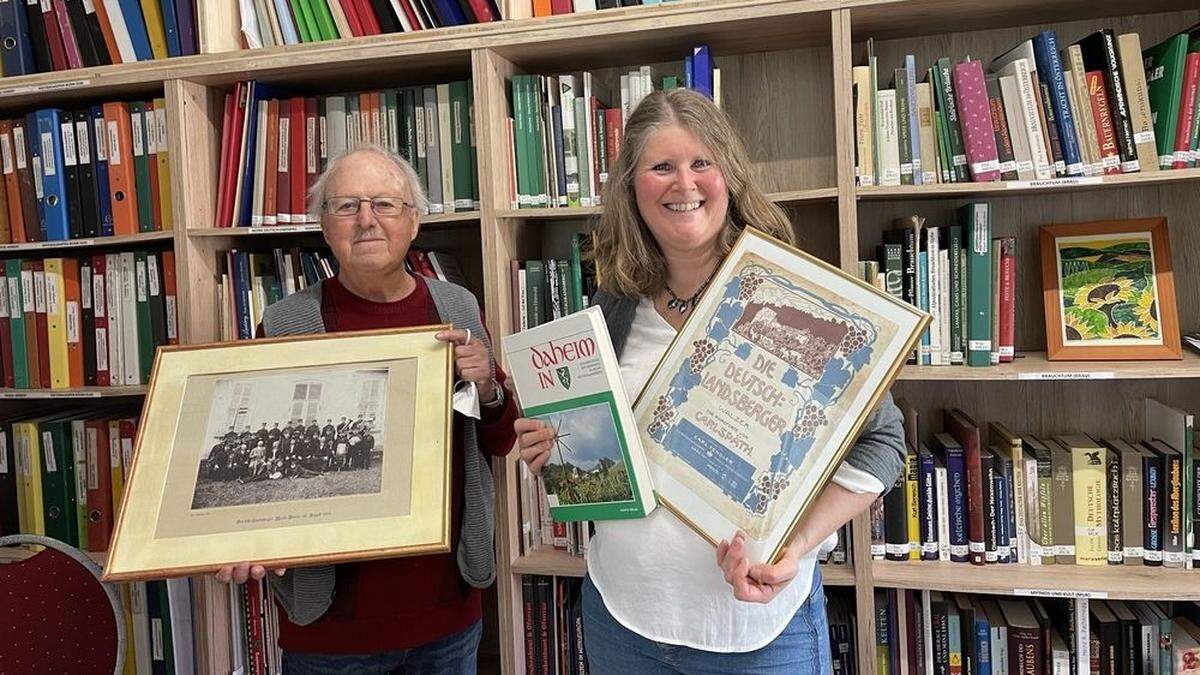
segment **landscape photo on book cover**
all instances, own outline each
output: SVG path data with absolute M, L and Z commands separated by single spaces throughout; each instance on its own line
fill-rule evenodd
M 549 503 L 552 507 L 630 501 L 634 497 L 623 450 L 616 409 L 610 392 L 545 406 L 549 409 L 533 415 L 551 425 L 556 433 L 550 457 L 542 469 L 542 476 Z
M 1124 234 L 1060 237 L 1056 239 L 1063 338 L 1063 345 L 1161 344 L 1163 339 L 1158 314 L 1158 291 L 1155 281 L 1153 244 L 1150 231 Z
M 888 345 L 900 327 L 845 297 L 831 297 L 804 276 L 747 252 L 720 289 L 719 304 L 709 320 L 679 338 L 687 341 L 666 387 L 659 396 L 644 431 L 654 443 L 643 444 L 659 466 L 752 537 L 760 539 L 771 533 L 799 488 L 825 469 L 833 436 L 879 357 L 879 345 Z

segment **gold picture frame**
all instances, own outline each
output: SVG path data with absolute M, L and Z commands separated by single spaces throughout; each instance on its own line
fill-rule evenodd
M 103 577 L 104 582 L 150 579 L 213 572 L 225 565 L 247 560 L 274 568 L 450 551 L 450 469 L 453 367 L 453 346 L 433 337 L 447 325 L 160 348 L 157 354 Z
M 731 539 L 739 528 L 746 533 L 746 556 L 752 563 L 778 561 L 801 519 L 850 449 L 866 421 L 887 392 L 930 319 L 929 315 L 814 257 L 748 227 L 734 245 L 632 406 L 659 502 L 710 543 Z

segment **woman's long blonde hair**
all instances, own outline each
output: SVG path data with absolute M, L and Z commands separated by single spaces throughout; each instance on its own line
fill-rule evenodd
M 691 133 L 713 153 L 713 160 L 723 173 L 729 194 L 729 206 L 725 226 L 718 243 L 721 256 L 726 255 L 745 226 L 749 225 L 789 244 L 795 244 L 794 231 L 785 213 L 768 199 L 753 181 L 750 162 L 743 144 L 726 114 L 706 97 L 688 89 L 676 89 L 665 92 L 653 92 L 644 98 L 626 123 L 623 141 L 602 196 L 603 210 L 593 236 L 593 255 L 598 273 L 599 289 L 612 294 L 632 297 L 653 296 L 666 286 L 666 262 L 661 250 L 640 214 L 633 186 L 634 175 L 650 136 L 661 128 L 677 124 Z

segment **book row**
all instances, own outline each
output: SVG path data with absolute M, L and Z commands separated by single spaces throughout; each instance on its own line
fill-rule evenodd
M 1049 436 L 1017 435 L 996 421 L 983 428 L 961 410 L 944 410 L 943 431 L 909 443 L 906 472 L 872 510 L 872 557 L 893 560 L 939 560 L 977 564 L 1017 564 L 1140 565 L 1179 568 L 1200 566 L 1200 551 L 1194 546 L 1193 529 L 1198 519 L 1195 481 L 1200 472 L 1195 451 L 1192 416 L 1146 398 L 1143 439 L 1095 438 L 1080 433 Z M 917 424 L 912 407 L 901 401 L 909 431 Z
M 240 340 L 253 338 L 266 308 L 278 300 L 326 279 L 337 276 L 337 260 L 325 249 L 277 248 L 269 252 L 255 253 L 236 249 L 224 252 L 218 260 L 220 271 L 216 286 L 217 300 L 217 318 L 221 340 Z M 469 289 L 468 283 L 455 258 L 447 253 L 410 246 L 405 267 L 410 273 L 451 282 Z
M 1148 602 L 1109 600 L 1062 600 L 989 597 L 943 592 L 886 589 L 875 591 L 877 673 L 899 675 L 907 673 L 983 675 L 1033 675 L 1086 672 L 1099 674 L 1176 675 L 1192 673 L 1200 653 L 1200 606 L 1190 602 Z
M 510 279 L 513 300 L 511 306 L 514 333 L 572 314 L 587 307 L 596 288 L 595 264 L 585 255 L 590 246 L 590 235 L 575 232 L 571 238 L 571 250 L 569 258 L 514 260 L 510 262 Z
M 34 388 L 65 389 L 74 387 L 140 385 L 148 383 L 157 347 L 179 342 L 174 252 L 139 250 L 78 257 L 3 260 L 4 284 L 0 284 L 0 370 L 4 387 L 20 389 Z
M 895 220 L 893 229 L 886 230 L 876 250 L 877 260 L 859 261 L 861 279 L 930 314 L 932 320 L 921 336 L 918 351 L 909 361 L 919 365 L 957 365 L 984 366 L 1013 361 L 1015 354 L 1016 303 L 1015 298 L 1015 280 L 1017 257 L 1015 237 L 991 237 L 992 210 L 988 203 L 971 203 L 958 208 L 957 223 L 952 225 L 931 225 L 924 217 L 916 215 Z
M 514 75 L 510 83 L 511 115 L 508 119 L 509 175 L 509 195 L 512 208 L 569 207 L 599 206 L 611 163 L 615 161 L 621 145 L 625 123 L 642 99 L 657 88 L 667 90 L 682 86 L 695 89 L 720 104 L 720 70 L 714 67 L 709 47 L 701 45 L 693 48 L 682 64 L 682 74 L 659 75 L 651 66 L 643 66 L 620 75 L 620 92 L 609 91 L 589 72 L 553 76 L 539 75 Z
M 169 230 L 173 228 L 170 170 L 165 100 L 160 98 L 147 101 L 109 102 L 75 110 L 41 109 L 19 118 L 0 120 L 0 150 L 3 162 L 4 189 L 0 191 L 0 244 L 64 240 Z
M 494 0 L 239 0 L 243 44 L 250 49 L 389 33 L 408 32 L 476 23 L 498 22 L 503 18 Z
M 379 145 L 404 157 L 415 169 L 428 198 L 428 213 L 445 213 L 479 209 L 479 198 L 471 81 L 466 80 L 431 86 L 381 90 L 342 95 L 285 97 L 280 90 L 256 81 L 241 82 L 225 97 L 215 227 L 294 225 L 319 222 L 317 210 L 308 208 L 308 192 L 328 162 L 363 144 Z
M 44 2 L 12 2 L 0 7 L 0 58 L 5 76 L 13 76 L 198 54 L 195 0 L 53 0 Z
M 87 551 L 102 552 L 107 550 L 132 456 L 138 421 L 111 408 L 85 411 L 78 410 L 33 418 L 12 417 L 0 420 L 0 533 L 44 535 Z
M 1116 34 L 1106 27 L 1063 47 L 1054 30 L 1043 31 L 993 59 L 989 64 L 969 59 L 956 64 L 946 56 L 920 71 L 913 55 L 905 55 L 902 66 L 882 73 L 870 44 L 867 65 L 854 67 L 856 170 L 859 185 L 914 185 L 958 182 L 1023 181 L 1152 171 L 1196 167 L 1200 145 L 1200 26 L 1143 50 L 1138 33 Z
M 622 7 L 651 6 L 672 2 L 675 0 L 530 0 L 530 8 L 533 16 L 538 17 L 586 12 L 604 9 L 614 9 Z

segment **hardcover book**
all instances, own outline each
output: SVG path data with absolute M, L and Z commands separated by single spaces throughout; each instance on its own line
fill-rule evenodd
M 593 307 L 504 338 L 503 347 L 516 391 L 526 417 L 541 419 L 555 428 L 555 435 L 551 456 L 542 469 L 542 479 L 554 521 L 607 520 L 645 517 L 656 505 L 648 468 L 601 310 Z

